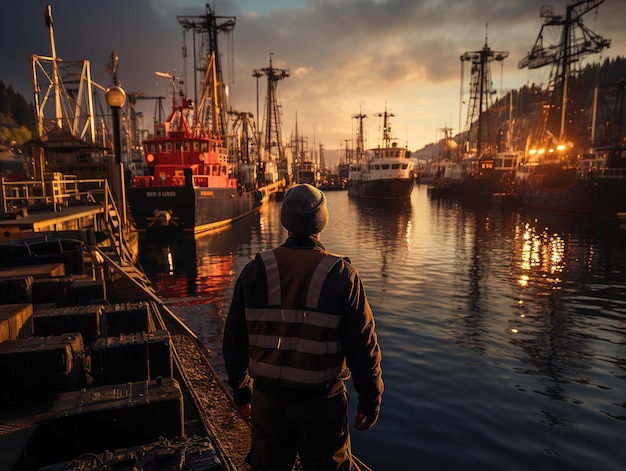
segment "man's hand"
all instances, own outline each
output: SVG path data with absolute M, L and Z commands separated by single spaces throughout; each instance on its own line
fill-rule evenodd
M 237 405 L 237 407 L 238 411 L 242 418 L 243 418 L 248 421 L 252 420 L 251 419 L 251 407 L 250 403 L 245 403 L 247 404 L 243 404 Z
M 357 413 L 354 425 L 355 430 L 367 430 L 373 426 L 378 420 L 378 416 L 372 418 L 368 417 L 361 411 L 357 410 Z

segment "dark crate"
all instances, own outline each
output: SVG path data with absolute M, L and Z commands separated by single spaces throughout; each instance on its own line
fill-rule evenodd
M 165 378 L 157 381 L 129 383 L 99 387 L 80 391 L 59 394 L 52 408 L 52 419 L 41 423 L 38 432 L 39 455 L 46 457 L 47 462 L 42 464 L 50 464 L 72 459 L 85 453 L 101 453 L 105 451 L 137 446 L 158 441 L 162 438 L 172 439 L 184 435 L 184 422 L 182 393 L 179 384 L 171 378 Z
M 95 342 L 100 335 L 100 329 L 102 313 L 104 308 L 102 305 L 87 305 L 85 306 L 59 307 L 50 309 L 35 310 L 33 314 L 34 332 L 36 336 L 59 335 L 68 332 L 80 332 L 82 335 L 86 346 L 88 346 Z
M 0 342 L 8 340 L 15 340 L 19 338 L 29 338 L 33 333 L 33 308 L 32 304 L 4 304 L 0 305 Z
M 85 244 L 80 240 L 68 237 L 59 237 L 54 234 L 42 234 L 42 238 L 17 240 L 6 243 L 0 244 L 0 267 L 12 267 L 18 265 L 25 265 L 60 264 L 63 268 L 61 275 L 73 273 L 83 273 Z
M 0 303 L 12 304 L 19 303 L 32 303 L 32 291 L 33 277 L 29 275 L 14 277 L 0 278 Z
M 69 286 L 67 290 L 67 306 L 75 306 L 91 304 L 98 302 L 102 303 L 106 298 L 105 280 L 81 279 L 74 279 Z
M 154 379 L 159 376 L 172 377 L 172 362 L 171 339 L 168 331 L 156 331 L 154 332 L 139 332 L 131 334 L 121 334 L 116 337 L 104 337 L 95 342 L 91 349 L 91 369 L 94 380 L 94 384 L 99 385 L 114 384 L 149 379 Z
M 137 332 L 149 332 L 155 330 L 150 311 L 148 302 L 125 302 L 106 306 L 104 312 L 104 323 L 103 336 L 115 337 L 121 334 L 131 334 Z
M 25 265 L 21 264 L 21 262 L 11 262 L 2 259 L 1 254 L 0 255 L 0 264 L 4 263 L 0 269 L 0 278 L 24 276 L 31 276 L 36 279 L 41 278 L 45 278 L 65 276 L 66 272 L 64 264 L 58 262 L 52 263 Z M 0 249 L 4 245 L 0 244 Z
M 208 438 L 193 436 L 191 437 L 181 437 L 171 440 L 163 440 L 138 447 L 118 450 L 108 454 L 103 454 L 80 457 L 70 461 L 42 467 L 37 471 L 73 471 L 77 469 L 89 469 L 95 458 L 108 467 L 105 469 L 115 469 L 115 471 L 134 471 L 141 470 L 178 471 L 182 469 L 190 471 L 218 471 L 223 469 L 215 450 Z
M 30 404 L 48 401 L 54 398 L 58 392 L 78 389 L 84 385 L 84 347 L 81 333 L 70 333 L 58 336 L 34 337 L 7 341 L 0 343 L 0 370 L 3 376 L 3 384 L 0 388 L 0 407 L 10 406 L 18 404 Z
M 0 468 L 4 471 L 17 471 L 37 469 L 37 461 L 33 447 L 33 440 L 37 427 L 36 425 L 28 425 L 30 426 L 18 427 L 13 429 L 9 429 L 0 433 Z
M 63 307 L 67 305 L 67 292 L 72 281 L 72 277 L 52 277 L 48 278 L 39 278 L 34 280 L 32 287 L 32 295 L 33 303 L 37 304 L 53 302 L 57 307 Z
M 79 280 L 90 280 L 86 275 L 72 275 L 70 276 L 56 277 L 38 278 L 34 279 L 32 287 L 32 295 L 33 303 L 38 304 L 42 303 L 53 302 L 59 307 L 63 307 L 67 306 L 72 285 Z

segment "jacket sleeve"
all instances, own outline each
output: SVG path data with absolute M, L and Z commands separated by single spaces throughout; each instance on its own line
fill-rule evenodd
M 228 382 L 233 390 L 233 397 L 237 405 L 249 403 L 251 398 L 251 393 L 250 382 L 247 371 L 248 366 L 249 348 L 247 329 L 245 314 L 243 284 L 243 275 L 240 275 L 235 284 L 233 295 L 225 323 L 223 338 L 223 352 L 225 367 L 228 377 Z
M 352 274 L 352 281 L 349 294 L 347 298 L 340 330 L 347 364 L 352 376 L 353 385 L 358 395 L 358 407 L 368 418 L 378 417 L 384 386 L 382 378 L 381 359 L 381 352 L 375 328 L 374 317 L 358 273 L 354 270 Z

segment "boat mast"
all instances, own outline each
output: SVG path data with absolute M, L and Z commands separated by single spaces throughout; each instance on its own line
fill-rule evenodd
M 566 125 L 570 119 L 570 111 L 572 99 L 569 89 L 573 65 L 577 65 L 577 72 L 581 67 L 582 59 L 589 54 L 598 53 L 610 46 L 610 40 L 605 39 L 593 32 L 582 23 L 582 16 L 592 10 L 597 9 L 604 0 L 581 0 L 567 6 L 565 17 L 555 14 L 552 6 L 545 6 L 540 9 L 540 16 L 545 19 L 540 32 L 530 53 L 518 62 L 518 68 L 536 69 L 548 65 L 552 65 L 552 69 L 548 89 L 552 97 L 552 105 L 549 109 L 558 108 L 560 112 L 560 118 L 558 135 L 560 145 L 575 136 L 576 131 L 571 131 L 569 136 Z M 544 29 L 550 27 L 562 27 L 559 43 L 554 45 L 543 46 Z M 550 132 L 548 120 L 549 116 L 546 116 L 537 139 L 543 139 L 547 135 L 555 135 L 555 132 Z
M 383 117 L 383 143 L 382 147 L 386 148 L 391 147 L 390 140 L 391 142 L 391 127 L 389 122 L 389 118 L 395 116 L 395 114 L 387 112 L 386 107 L 384 113 L 377 113 L 376 116 Z
M 466 127 L 467 136 L 465 147 L 466 153 L 471 151 L 470 137 L 472 124 L 477 121 L 476 148 L 476 155 L 480 156 L 484 150 L 495 151 L 497 147 L 496 138 L 492 129 L 493 125 L 487 115 L 492 108 L 492 98 L 495 92 L 492 88 L 491 71 L 490 63 L 494 61 L 503 61 L 510 53 L 506 51 L 494 51 L 489 47 L 486 33 L 484 46 L 481 50 L 466 52 L 460 56 L 463 78 L 463 64 L 471 61 L 472 66 L 471 71 L 470 100 L 467 116 Z
M 278 164 L 279 170 L 282 174 L 278 178 L 288 178 L 289 168 L 289 164 L 285 161 L 282 140 L 280 121 L 280 105 L 278 101 L 276 92 L 278 82 L 290 76 L 290 71 L 287 69 L 280 69 L 273 66 L 272 60 L 273 52 L 269 53 L 269 67 L 254 70 L 253 76 L 258 77 L 263 75 L 267 76 L 266 108 L 264 145 L 265 159 L 271 159 L 271 155 L 272 148 L 276 148 L 278 155 Z
M 183 27 L 184 33 L 192 32 L 193 36 L 194 72 L 194 85 L 199 74 L 203 79 L 203 88 L 200 99 L 197 94 L 197 86 L 195 86 L 194 102 L 198 104 L 201 100 L 207 109 L 195 111 L 200 115 L 200 119 L 196 118 L 196 122 L 200 127 L 212 130 L 221 136 L 226 136 L 228 132 L 228 107 L 227 87 L 224 81 L 221 60 L 221 56 L 218 44 L 218 33 L 230 34 L 236 25 L 236 16 L 219 16 L 214 13 L 209 4 L 206 4 L 206 11 L 204 15 L 192 16 L 177 15 L 178 22 Z M 205 46 L 196 52 L 196 36 L 200 37 L 200 43 Z M 183 58 L 187 55 L 186 46 L 183 46 Z M 207 99 L 206 94 L 211 93 L 211 99 Z
M 92 81 L 89 61 L 85 59 L 71 62 L 58 58 L 56 48 L 51 7 L 48 5 L 45 14 L 46 26 L 49 32 L 51 51 L 51 56 L 43 56 L 32 54 L 30 58 L 34 98 L 37 120 L 37 136 L 42 137 L 45 131 L 44 121 L 53 123 L 57 128 L 66 130 L 78 139 L 85 140 L 90 144 L 102 145 L 104 136 L 96 136 L 95 118 L 93 101 L 94 87 L 104 91 L 105 87 L 99 85 Z M 54 117 L 50 119 L 44 109 L 53 98 Z M 63 82 L 64 77 L 68 79 L 67 84 Z
M 356 144 L 356 152 L 355 157 L 357 162 L 360 162 L 364 160 L 364 143 L 363 120 L 368 116 L 360 112 L 352 116 L 353 118 L 358 120 L 358 126 Z
M 441 155 L 443 155 L 445 160 L 450 161 L 451 153 L 450 154 L 451 148 L 455 145 L 451 143 L 454 142 L 451 137 L 453 129 L 447 126 L 442 127 L 437 130 L 444 133 L 443 152 L 439 156 L 438 161 L 441 161 Z

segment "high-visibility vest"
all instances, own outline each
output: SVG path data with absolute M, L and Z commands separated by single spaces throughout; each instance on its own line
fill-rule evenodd
M 278 262 L 273 249 L 259 252 L 265 267 L 267 283 L 268 307 L 258 308 L 246 308 L 246 319 L 248 327 L 250 352 L 249 372 L 252 377 L 293 387 L 314 387 L 326 384 L 336 379 L 342 370 L 344 358 L 342 352 L 338 331 L 341 315 L 319 311 L 320 296 L 323 285 L 332 268 L 342 259 L 337 255 L 326 254 L 321 258 L 312 275 L 307 290 L 305 308 L 284 308 L 282 304 L 281 285 Z

